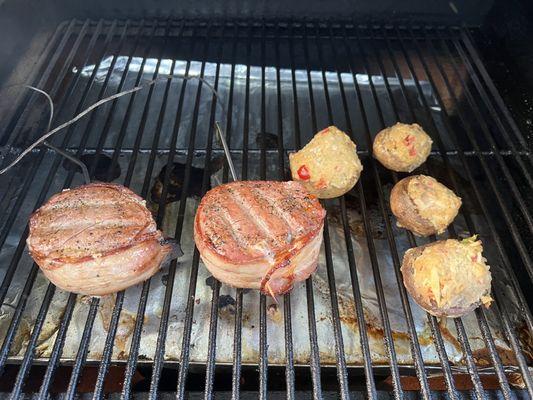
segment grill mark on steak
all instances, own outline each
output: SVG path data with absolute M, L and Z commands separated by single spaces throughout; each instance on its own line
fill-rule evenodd
M 310 207 L 304 208 L 301 203 L 293 198 L 300 193 L 293 191 L 288 191 L 286 187 L 281 187 L 279 191 L 267 191 L 263 188 L 259 188 L 257 189 L 267 201 L 272 202 L 276 210 L 283 213 L 289 221 L 293 221 L 288 225 L 298 234 L 300 234 L 311 226 L 309 218 L 309 212 L 315 212 L 314 208 Z M 299 200 L 307 201 L 309 196 L 306 192 L 303 197 L 298 195 Z
M 269 206 L 270 210 L 283 220 L 288 227 L 291 228 L 291 237 L 302 232 L 304 228 L 298 219 L 293 216 L 286 207 L 285 208 L 282 201 L 276 202 L 260 188 L 255 188 L 251 190 L 255 193 L 254 194 L 264 200 Z
M 244 252 L 251 256 L 259 256 L 260 254 L 256 252 L 251 252 L 244 239 L 235 229 L 215 229 L 216 226 L 225 227 L 232 227 L 231 222 L 224 213 L 219 215 L 213 215 L 212 220 L 216 225 L 208 225 L 205 230 L 206 236 L 211 242 L 214 248 L 222 254 L 228 257 L 232 257 L 236 255 L 240 252 Z M 227 246 L 228 243 L 234 245 Z
M 293 248 L 294 241 L 303 238 L 307 242 L 321 230 L 323 225 L 324 211 L 314 196 L 309 195 L 299 183 L 289 182 L 248 181 L 225 184 L 209 191 L 199 205 L 195 221 L 195 239 L 201 251 L 205 245 L 229 263 L 246 263 L 263 259 L 271 264 L 275 262 L 278 255 Z M 220 237 L 229 239 L 225 241 Z
M 286 229 L 283 229 L 283 224 L 278 217 L 277 220 L 262 207 L 259 199 L 254 197 L 251 191 L 246 192 L 242 186 L 237 188 L 237 190 L 229 190 L 236 203 L 240 207 L 242 212 L 262 231 L 263 235 L 262 239 L 254 245 L 265 255 L 269 253 L 268 248 L 271 245 L 277 247 L 282 246 L 287 243 L 286 240 Z M 271 217 L 270 221 L 266 218 Z
M 241 206 L 237 202 L 234 196 L 228 191 L 225 196 L 218 196 L 216 203 L 209 208 L 215 209 L 214 213 L 219 212 L 220 214 L 228 223 L 220 227 L 214 225 L 214 230 L 233 230 L 240 247 L 247 248 L 258 238 L 262 236 L 262 232 L 255 222 L 249 218 L 243 218 L 243 211 Z M 212 225 L 210 220 L 205 222 L 209 225 Z
M 40 214 L 41 221 L 46 221 L 47 225 L 36 229 L 38 229 L 43 232 L 49 231 L 53 231 L 59 228 L 66 231 L 70 229 L 83 229 L 93 225 L 98 222 L 102 228 L 119 226 L 124 227 L 138 227 L 142 228 L 145 225 L 140 225 L 138 220 L 139 214 L 139 210 L 132 210 L 126 213 L 117 213 L 110 209 L 105 207 L 98 207 L 90 208 L 84 207 L 75 209 L 63 210 L 55 212 L 51 212 Z M 76 218 L 72 218 L 74 213 L 76 213 Z
M 48 203 L 35 212 L 30 221 L 30 226 L 32 234 L 31 243 L 34 250 L 53 258 L 87 257 L 93 254 L 99 254 L 134 245 L 157 231 L 151 215 L 144 205 L 142 199 L 127 189 L 116 185 L 95 183 L 91 185 L 65 191 L 52 197 Z

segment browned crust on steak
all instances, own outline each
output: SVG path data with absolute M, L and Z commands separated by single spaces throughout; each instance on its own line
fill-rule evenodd
M 225 262 L 236 264 L 250 263 L 265 258 L 264 251 L 251 249 L 255 245 L 265 239 L 266 246 L 277 254 L 285 254 L 291 250 L 296 242 L 302 247 L 318 234 L 322 230 L 325 213 L 317 198 L 307 192 L 299 182 L 251 181 L 245 182 L 234 182 L 218 186 L 208 192 L 199 204 L 195 218 L 195 240 L 199 249 L 207 248 Z M 241 208 L 236 212 L 243 214 L 239 221 L 250 224 L 244 228 L 255 229 L 263 234 L 243 243 L 241 239 L 232 241 L 235 245 L 231 254 L 222 252 L 230 247 L 226 241 L 219 245 L 215 244 L 216 236 L 224 235 L 228 238 L 232 237 L 233 231 L 241 228 L 231 225 L 232 220 L 224 219 L 228 208 L 239 202 L 235 197 L 228 199 L 235 193 L 237 198 L 242 197 L 248 188 L 264 193 L 269 187 L 273 187 L 277 194 L 282 193 L 283 199 L 291 202 L 292 212 L 281 211 L 280 201 L 270 199 L 268 206 L 260 207 L 251 200 L 251 204 L 241 204 L 235 208 Z M 269 214 L 272 219 L 277 218 L 286 222 L 284 227 L 272 222 L 272 228 L 286 235 L 292 229 L 287 220 L 294 220 L 294 225 L 299 225 L 291 235 L 296 241 L 285 241 L 271 232 L 267 233 L 257 226 L 264 224 Z M 207 234 L 207 224 L 215 225 L 216 232 Z M 254 192 L 253 196 L 262 200 L 268 197 Z M 242 229 L 242 237 L 249 233 Z M 219 221 L 211 218 L 221 218 Z M 278 215 L 283 212 L 283 216 Z M 225 204 L 221 203 L 227 200 Z
M 66 190 L 53 196 L 31 216 L 29 223 L 30 232 L 27 242 L 30 254 L 49 279 L 60 288 L 73 292 L 94 295 L 100 295 L 116 292 L 148 278 L 158 270 L 161 264 L 172 252 L 172 245 L 163 243 L 163 235 L 157 228 L 150 212 L 146 207 L 143 199 L 124 186 L 107 183 L 92 183 L 74 189 Z

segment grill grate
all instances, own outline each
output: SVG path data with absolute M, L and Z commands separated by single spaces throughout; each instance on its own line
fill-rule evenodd
M 522 339 L 533 333 L 532 318 L 525 295 L 533 274 L 530 251 L 526 246 L 533 230 L 533 221 L 526 198 L 531 194 L 531 155 L 525 141 L 505 107 L 477 53 L 468 29 L 424 26 L 361 26 L 350 23 L 289 22 L 117 21 L 72 21 L 58 27 L 29 82 L 48 91 L 56 104 L 55 126 L 81 111 L 96 100 L 156 78 L 158 83 L 97 110 L 53 140 L 56 145 L 78 156 L 94 155 L 88 166 L 93 178 L 98 175 L 99 161 L 109 156 L 111 166 L 103 172 L 109 181 L 116 166 L 126 167 L 117 180 L 148 198 L 159 167 L 167 166 L 160 174 L 161 194 L 153 204 L 159 226 L 172 226 L 174 238 L 183 243 L 191 233 L 186 211 L 196 184 L 202 194 L 209 188 L 213 174 L 211 161 L 223 154 L 214 136 L 214 121 L 222 120 L 242 179 L 288 179 L 286 152 L 302 147 L 316 131 L 334 123 L 353 137 L 365 166 L 364 176 L 349 196 L 327 202 L 326 206 L 338 208 L 352 304 L 351 311 L 362 361 L 350 362 L 343 310 L 339 269 L 330 217 L 324 228 L 324 263 L 333 347 L 325 350 L 318 321 L 319 279 L 311 276 L 298 293 L 284 294 L 282 314 L 283 359 L 286 397 L 294 399 L 301 388 L 309 388 L 317 399 L 332 388 L 327 358 L 335 365 L 339 397 L 349 398 L 356 385 L 371 398 L 377 398 L 383 374 L 390 375 L 395 399 L 404 397 L 403 376 L 416 374 L 422 398 L 430 398 L 432 370 L 442 375 L 449 398 L 461 397 L 453 373 L 467 370 L 476 398 L 488 395 L 481 382 L 485 373 L 495 374 L 503 398 L 513 398 L 508 373 L 519 374 L 529 395 L 533 398 L 533 383 L 528 367 L 529 355 Z M 0 302 L 14 308 L 1 323 L 0 374 L 12 363 L 21 363 L 8 389 L 14 399 L 22 394 L 33 366 L 45 363 L 45 373 L 38 383 L 39 396 L 45 398 L 55 386 L 59 364 L 72 364 L 65 397 L 76 397 L 84 368 L 95 364 L 94 398 L 104 397 L 104 384 L 113 364 L 123 365 L 122 397 L 132 396 L 135 371 L 147 367 L 150 398 L 155 398 L 166 383 L 165 367 L 177 366 L 171 383 L 181 398 L 189 388 L 186 380 L 195 373 L 193 333 L 200 272 L 202 268 L 196 248 L 187 264 L 171 262 L 163 289 L 154 359 L 144 361 L 143 337 L 147 334 L 145 321 L 156 277 L 144 283 L 138 292 L 126 360 L 116 356 L 117 337 L 128 292 L 120 292 L 109 306 L 104 299 L 92 298 L 81 312 L 79 296 L 63 294 L 62 310 L 47 354 L 41 347 L 58 293 L 51 283 L 44 287 L 37 266 L 28 262 L 25 249 L 27 215 L 56 191 L 82 182 L 75 169 L 63 169 L 61 157 L 41 147 L 1 181 L 6 193 L 0 198 L 4 211 L 0 221 L 1 271 Z M 421 172 L 438 177 L 464 199 L 461 218 L 465 227 L 451 225 L 448 236 L 485 231 L 493 247 L 489 261 L 497 275 L 492 289 L 496 301 L 490 311 L 476 309 L 474 319 L 482 341 L 481 352 L 464 317 L 455 319 L 456 340 L 464 356 L 464 364 L 452 362 L 441 322 L 428 314 L 429 338 L 421 337 L 413 307 L 402 284 L 400 269 L 403 236 L 410 246 L 421 245 L 421 240 L 394 227 L 387 205 L 387 186 L 400 176 L 385 170 L 369 156 L 373 134 L 396 121 L 421 123 L 432 136 L 435 150 Z M 43 130 L 45 119 L 37 95 L 23 94 L 16 101 L 0 142 L 16 152 Z M 227 375 L 216 356 L 221 352 L 220 297 L 229 290 L 214 281 L 209 299 L 205 364 L 205 398 L 213 398 L 215 389 Z M 368 249 L 369 276 L 375 292 L 385 363 L 377 362 L 368 313 L 360 262 L 356 257 L 349 211 L 354 202 L 362 217 L 360 228 Z M 253 294 L 240 289 L 230 291 L 234 297 L 234 322 L 231 363 L 231 397 L 239 399 L 246 359 L 242 345 L 250 339 L 243 327 L 247 299 Z M 259 398 L 266 398 L 274 384 L 270 360 L 269 299 L 255 293 L 259 335 L 257 387 Z M 179 363 L 168 358 L 173 301 L 185 298 Z M 400 351 L 391 320 L 390 290 L 397 290 L 408 348 Z M 177 213 L 170 215 L 166 199 L 171 193 L 173 162 L 178 158 L 185 160 Z M 90 354 L 97 319 L 106 307 L 111 307 L 100 356 L 96 359 Z M 301 334 L 295 303 L 304 301 L 309 349 L 304 363 L 297 352 Z M 376 211 L 396 283 L 393 289 L 387 285 L 374 214 Z M 199 83 L 179 78 L 184 74 L 200 75 L 221 93 L 230 118 L 226 118 L 216 96 Z M 69 359 L 64 353 L 77 315 L 84 313 L 75 355 Z M 25 344 L 16 352 L 17 338 L 28 318 L 31 322 Z M 436 350 L 437 365 L 425 360 L 425 340 Z M 200 176 L 193 171 L 199 156 L 205 163 Z M 508 309 L 511 297 L 520 311 L 515 317 Z M 274 145 L 266 143 L 271 130 L 277 133 Z M 303 369 L 311 384 L 298 383 Z M 220 178 L 227 182 L 229 172 L 224 164 Z M 186 285 L 175 286 L 182 274 L 187 274 Z M 502 341 L 508 343 L 509 353 L 498 350 Z M 39 304 L 34 314 L 29 316 L 29 304 Z M 498 326 L 492 325 L 490 312 L 497 316 Z

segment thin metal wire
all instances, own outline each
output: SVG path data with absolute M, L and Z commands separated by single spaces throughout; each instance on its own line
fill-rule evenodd
M 17 247 L 17 250 L 8 269 L 2 286 L 6 290 L 13 275 L 8 272 L 12 271 L 14 272 L 25 246 L 25 239 L 28 233 L 28 228 L 26 228 Z M 50 186 L 51 181 L 57 169 L 60 157 L 56 156 L 54 163 L 46 179 L 41 192 L 36 203 L 36 206 L 40 205 L 44 200 Z M 16 330 L 14 328 L 18 327 L 27 296 L 28 295 L 23 292 L 21 296 L 20 309 L 19 307 L 20 313 L 15 313 L 10 325 L 10 330 L 13 326 L 13 335 Z M 3 345 L 0 358 L 0 366 L 3 366 L 5 361 L 4 356 L 5 354 L 6 360 L 11 345 L 9 333 L 11 331 L 9 330 Z M 26 287 L 32 288 L 27 285 L 33 285 L 37 270 L 37 265 L 33 264 L 28 279 Z M 32 349 L 28 348 L 25 355 L 30 360 L 33 356 Z M 43 311 L 50 305 L 46 301 L 42 306 Z M 26 367 L 19 372 L 21 376 L 26 374 Z M 64 148 L 68 138 L 68 134 L 63 143 Z M 5 295 L 5 292 L 2 292 L 2 302 Z M 72 58 L 68 57 L 67 62 L 71 62 Z M 38 330 L 34 329 L 33 334 L 37 334 Z M 77 52 L 78 46 L 74 46 Z M 57 81 L 55 87 L 59 87 Z M 75 43 L 80 43 L 81 39 Z M 69 94 L 73 92 L 67 91 Z
M 69 21 L 65 21 L 57 26 L 56 30 L 47 42 L 47 44 L 40 55 L 35 68 L 26 81 L 26 85 L 40 87 L 45 78 L 44 71 L 51 66 L 54 54 L 60 53 L 61 43 L 65 43 L 76 23 L 75 19 Z M 13 103 L 12 114 L 10 118 L 3 118 L 8 122 L 0 137 L 0 146 L 5 145 L 9 140 L 10 133 L 14 132 L 14 129 L 32 96 L 32 93 L 26 93 L 21 91 Z
M 7 145 L 13 145 L 18 142 L 21 143 L 26 139 L 25 135 L 21 135 L 21 131 L 26 124 L 33 106 L 36 96 L 30 95 L 26 104 L 23 105 L 22 112 L 11 121 L 8 125 L 4 134 L 5 140 Z M 52 57 L 48 62 L 46 68 L 40 77 L 39 82 L 33 85 L 33 86 L 46 89 L 48 80 L 51 79 L 53 69 L 57 66 L 64 49 L 67 45 L 71 35 L 74 35 L 73 30 L 77 22 L 76 20 L 72 20 L 69 25 L 66 32 L 63 36 L 60 43 L 54 53 Z M 89 24 L 89 20 L 85 20 L 79 33 L 78 39 L 85 34 Z M 71 60 L 68 59 L 74 48 L 80 46 L 77 39 L 74 46 L 71 49 L 70 54 L 64 62 L 64 66 L 69 65 Z M 63 71 L 58 75 L 61 76 Z M 10 131 L 12 135 L 8 135 Z
M 234 165 L 232 160 L 231 153 L 228 147 L 224 134 L 223 134 L 219 125 L 218 122 L 215 122 L 215 126 L 216 128 L 217 134 L 222 144 L 223 148 L 230 171 L 231 175 L 233 181 L 237 181 L 237 176 Z

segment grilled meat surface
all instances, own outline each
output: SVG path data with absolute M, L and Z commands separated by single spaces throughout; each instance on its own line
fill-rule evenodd
M 203 198 L 197 210 L 194 229 L 195 241 L 205 265 L 216 278 L 225 283 L 235 287 L 261 289 L 264 293 L 281 294 L 290 290 L 294 283 L 305 279 L 315 271 L 322 239 L 322 233 L 325 211 L 315 197 L 310 195 L 299 182 L 245 181 L 221 185 L 209 191 Z
M 27 242 L 31 255 L 46 276 L 60 288 L 77 293 L 92 295 L 103 295 L 119 291 L 147 279 L 159 270 L 161 264 L 172 252 L 173 246 L 165 242 L 142 198 L 123 186 L 106 183 L 92 183 L 73 189 L 64 191 L 55 195 L 31 216 L 29 224 L 30 232 Z

